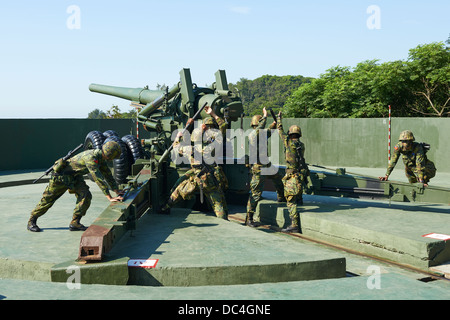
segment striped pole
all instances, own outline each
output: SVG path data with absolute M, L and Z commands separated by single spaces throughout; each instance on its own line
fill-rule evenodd
M 139 126 L 138 117 L 136 117 L 136 138 L 139 139 Z
M 389 164 L 391 157 L 391 107 L 389 104 L 389 117 L 388 134 L 388 164 Z
M 139 124 L 138 120 L 139 112 L 145 105 L 143 105 L 133 101 L 134 102 L 131 102 L 130 106 L 134 107 L 136 110 L 136 138 L 139 139 Z

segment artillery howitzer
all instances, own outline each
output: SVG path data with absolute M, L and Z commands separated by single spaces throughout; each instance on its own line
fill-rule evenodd
M 165 90 L 150 90 L 146 88 L 127 88 L 93 84 L 89 86 L 90 91 L 110 95 L 129 100 L 133 106 L 141 108 L 137 115 L 137 120 L 148 133 L 149 137 L 141 140 L 131 134 L 120 139 L 115 132 L 110 130 L 103 133 L 96 131 L 91 132 L 86 136 L 84 149 L 100 148 L 104 142 L 111 139 L 119 142 L 122 148 L 122 156 L 114 161 L 114 177 L 119 184 L 125 185 L 126 191 L 124 201 L 120 203 L 112 203 L 91 225 L 82 235 L 79 253 L 79 259 L 86 260 L 102 260 L 104 254 L 108 252 L 116 241 L 127 231 L 135 228 L 135 221 L 149 209 L 156 213 L 169 197 L 169 192 L 183 172 L 189 168 L 185 165 L 175 166 L 170 161 L 169 157 L 173 140 L 172 133 L 177 130 L 185 128 L 188 118 L 202 119 L 210 116 L 201 108 L 207 105 L 213 109 L 215 113 L 225 119 L 229 126 L 240 117 L 243 112 L 243 107 L 240 97 L 229 90 L 224 70 L 220 70 L 215 73 L 216 81 L 209 87 L 199 87 L 192 83 L 189 69 L 181 69 L 180 74 L 180 82 L 170 89 Z M 248 189 L 246 182 L 241 179 L 228 189 L 228 193 L 239 193 L 247 195 Z M 233 166 L 233 170 L 246 170 L 245 166 Z M 194 202 L 186 205 L 194 206 Z
M 201 119 L 209 116 L 201 108 L 206 104 L 211 107 L 217 115 L 225 118 L 229 125 L 242 115 L 243 108 L 239 96 L 228 89 L 225 72 L 220 70 L 215 74 L 216 82 L 209 88 L 199 87 L 192 83 L 189 69 L 182 69 L 180 73 L 180 82 L 168 90 L 150 90 L 146 88 L 122 88 L 93 84 L 89 87 L 91 91 L 114 96 L 129 100 L 132 104 L 141 108 L 136 118 L 148 133 L 149 137 L 141 140 L 129 134 L 121 139 L 112 130 L 101 133 L 97 131 L 90 132 L 86 137 L 85 148 L 100 148 L 106 139 L 114 139 L 122 145 L 122 157 L 114 161 L 114 176 L 119 183 L 125 186 L 126 193 L 124 201 L 110 204 L 82 235 L 79 252 L 79 259 L 84 260 L 99 261 L 126 232 L 135 228 L 135 221 L 148 211 L 157 212 L 169 197 L 169 193 L 179 177 L 190 166 L 176 165 L 170 162 L 169 154 L 171 149 L 174 131 L 185 128 L 188 119 L 196 115 Z M 347 174 L 343 168 L 337 168 L 335 174 L 328 168 L 315 165 L 310 166 L 326 170 L 310 171 L 311 185 L 308 192 L 317 195 L 379 199 L 389 199 L 397 201 L 448 203 L 450 194 L 447 189 L 436 187 L 427 187 L 426 193 L 423 185 L 389 181 L 379 181 L 377 177 L 369 177 L 356 174 Z M 226 199 L 248 199 L 248 179 L 241 179 L 248 176 L 248 170 L 245 164 L 229 163 L 227 158 L 227 164 L 222 165 L 229 182 Z M 182 204 L 193 207 L 195 202 Z M 237 193 L 245 197 L 236 197 Z M 279 166 L 282 172 L 285 167 Z

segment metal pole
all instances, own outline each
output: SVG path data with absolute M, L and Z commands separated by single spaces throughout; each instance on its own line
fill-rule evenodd
M 389 117 L 388 134 L 388 164 L 389 164 L 391 157 L 391 107 L 389 104 Z

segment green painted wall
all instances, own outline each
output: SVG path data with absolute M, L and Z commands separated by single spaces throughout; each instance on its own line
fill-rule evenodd
M 388 161 L 388 143 L 389 123 L 388 119 L 381 118 L 359 119 L 313 119 L 300 118 L 296 119 L 283 119 L 283 125 L 285 133 L 293 123 L 299 125 L 303 131 L 301 140 L 305 143 L 306 149 L 305 158 L 307 163 L 325 166 L 382 168 L 387 167 Z M 429 159 L 433 161 L 439 171 L 450 172 L 450 119 L 428 118 L 392 118 L 391 123 L 391 149 L 397 143 L 400 132 L 407 129 L 412 130 L 418 142 L 426 142 L 432 145 L 428 154 Z M 250 120 L 246 119 L 243 125 L 245 131 L 249 128 Z M 232 128 L 238 128 L 240 124 L 234 123 Z M 401 159 L 396 167 L 402 168 Z M 285 163 L 282 155 L 280 164 Z M 280 145 L 280 155 L 284 150 Z
M 99 120 L 87 119 L 0 119 L 0 135 L 2 139 L 2 155 L 0 159 L 0 170 L 42 169 L 50 167 L 56 159 L 63 156 L 71 149 L 84 142 L 86 136 L 89 131 L 96 130 L 103 132 L 109 129 L 115 130 L 122 136 L 136 131 L 136 125 L 132 120 L 116 119 Z M 300 124 L 303 134 L 302 140 L 306 146 L 305 158 L 308 163 L 326 166 L 355 167 L 369 167 L 378 168 L 387 166 L 388 148 L 388 120 L 379 118 L 373 119 L 283 119 L 285 131 L 293 124 Z M 395 145 L 402 130 L 410 129 L 414 132 L 417 141 L 431 143 L 431 149 L 428 154 L 430 159 L 435 162 L 438 171 L 450 172 L 450 119 L 428 118 L 393 118 L 391 122 L 391 145 Z M 149 136 L 140 125 L 140 138 Z M 248 130 L 250 120 L 245 118 L 244 129 Z M 234 122 L 231 128 L 238 128 L 240 123 Z M 284 164 L 284 157 L 280 156 L 280 163 Z M 282 155 L 282 148 L 280 144 L 280 155 Z
M 110 129 L 114 130 L 122 136 L 128 134 L 132 130 L 135 135 L 135 124 L 131 120 L 115 119 L 104 119 L 100 120 L 94 119 L 0 119 L 0 135 L 2 138 L 2 154 L 0 158 L 0 170 L 12 170 L 35 169 L 49 168 L 53 164 L 55 160 L 66 155 L 68 151 L 83 143 L 88 132 L 95 130 L 103 132 Z

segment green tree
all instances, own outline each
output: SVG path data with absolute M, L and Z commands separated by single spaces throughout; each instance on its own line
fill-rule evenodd
M 410 78 L 412 82 L 412 91 L 417 97 L 416 101 L 410 104 L 411 109 L 421 115 L 428 116 L 436 116 L 441 117 L 450 115 L 450 48 L 446 47 L 444 43 L 440 42 L 423 45 L 420 45 L 415 48 L 410 50 L 409 54 L 408 67 L 410 70 Z
M 106 119 L 107 117 L 106 113 L 104 112 L 99 109 L 94 109 L 93 111 L 89 112 L 88 117 L 88 119 Z
M 113 105 L 106 113 L 107 114 L 107 118 L 112 119 L 118 119 L 122 118 L 122 113 L 121 115 L 120 109 L 117 105 Z
M 383 117 L 387 115 L 389 105 L 393 105 L 393 116 L 450 116 L 450 98 L 450 58 L 449 49 L 442 43 L 433 43 L 428 45 L 420 46 L 410 50 L 408 61 L 396 61 L 379 64 L 378 60 L 370 60 L 359 63 L 355 68 L 337 66 L 329 69 L 317 79 L 302 85 L 290 95 L 284 106 L 284 113 L 290 117 Z
M 309 82 L 312 79 L 301 76 L 277 76 L 265 75 L 253 80 L 249 80 L 245 78 L 241 78 L 236 84 L 229 84 L 231 90 L 237 90 L 240 94 L 243 104 L 245 113 L 251 116 L 257 114 L 261 114 L 263 107 L 269 108 L 273 108 L 276 112 L 281 109 L 286 101 L 294 90 L 296 90 L 301 84 Z

